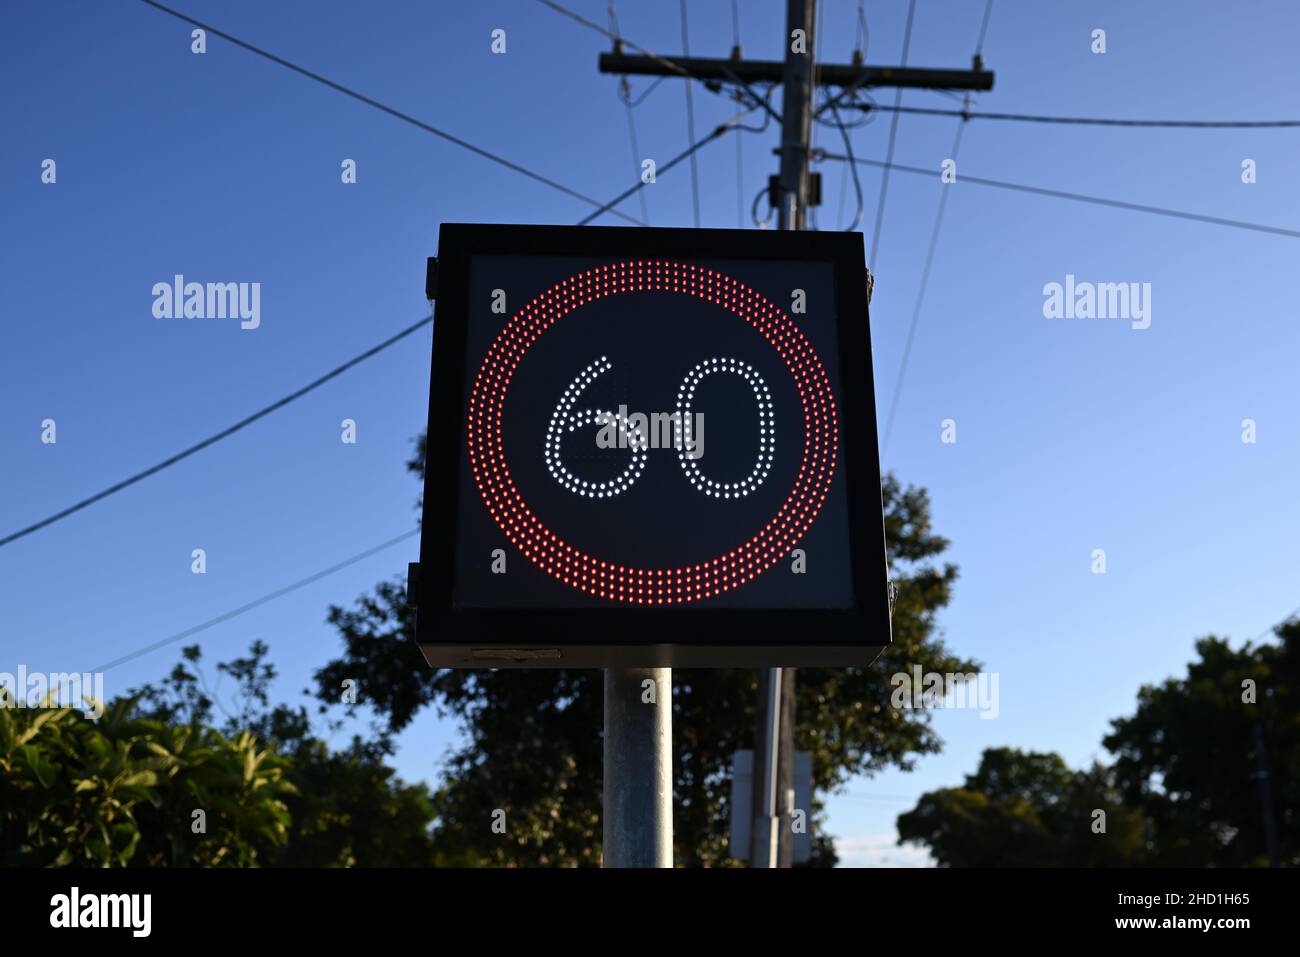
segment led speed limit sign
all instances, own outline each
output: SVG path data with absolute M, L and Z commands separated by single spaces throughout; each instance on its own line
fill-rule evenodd
M 421 553 L 409 590 L 423 654 L 435 666 L 502 667 L 864 665 L 890 640 L 862 237 L 856 234 L 553 227 L 443 225 L 428 292 L 436 302 Z

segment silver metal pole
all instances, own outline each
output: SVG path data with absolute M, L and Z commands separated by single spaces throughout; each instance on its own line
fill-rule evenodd
M 624 868 L 672 866 L 672 767 L 671 668 L 605 669 L 604 696 L 603 866 Z
M 778 780 L 778 755 L 781 736 L 781 686 L 784 670 L 770 667 L 766 672 L 766 680 L 763 692 L 766 707 L 759 746 L 755 755 L 753 780 L 756 791 L 761 794 L 759 809 L 754 818 L 751 833 L 751 866 L 758 868 L 774 868 L 778 866 L 779 834 L 780 819 L 777 808 Z

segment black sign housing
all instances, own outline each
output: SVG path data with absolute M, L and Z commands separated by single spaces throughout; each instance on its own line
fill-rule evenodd
M 861 234 L 847 233 L 443 224 L 429 282 L 436 301 L 420 561 L 409 586 L 421 650 L 435 667 L 648 667 L 863 666 L 891 641 L 865 269 Z

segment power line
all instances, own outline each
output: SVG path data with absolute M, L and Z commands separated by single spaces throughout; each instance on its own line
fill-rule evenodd
M 814 29 L 815 43 L 811 51 L 810 75 L 811 79 L 808 91 L 808 100 L 810 119 L 816 114 L 812 108 L 817 92 L 820 86 L 825 34 L 823 29 L 826 7 L 826 3 L 817 5 L 815 12 Z M 810 206 L 806 213 L 808 229 L 820 230 L 819 215 L 819 206 Z M 818 124 L 810 121 L 808 146 L 815 149 L 817 142 Z M 844 137 L 846 153 L 852 152 L 842 121 L 837 114 L 833 114 L 833 120 L 839 123 L 841 133 Z
M 758 109 L 758 107 L 753 107 L 741 112 L 716 128 L 704 138 L 693 144 L 666 163 L 656 168 L 656 177 L 669 170 L 692 155 L 705 145 L 713 141 L 732 129 L 737 127 L 741 119 Z M 603 213 L 611 210 L 622 201 L 644 187 L 646 182 L 639 179 L 637 183 L 579 221 L 576 225 L 587 225 Z
M 1282 619 L 1270 626 L 1254 638 L 1252 642 L 1257 643 L 1269 635 L 1274 633 L 1278 628 L 1299 617 L 1300 617 L 1300 607 L 1297 608 Z
M 877 802 L 902 802 L 911 803 L 917 800 L 917 796 L 889 795 L 884 794 L 876 795 L 870 795 L 854 793 L 846 793 L 832 796 L 839 798 Z
M 415 528 L 355 555 L 327 568 L 190 628 L 150 644 L 90 670 L 94 673 L 107 671 L 220 624 L 320 580 L 419 534 L 421 529 Z
M 666 164 L 656 167 L 656 175 L 669 169 L 684 159 L 690 158 L 692 162 L 692 182 L 695 226 L 699 226 L 698 180 L 694 162 L 694 152 L 723 133 L 733 125 L 734 121 L 748 114 L 752 109 L 717 128 L 708 136 L 698 141 L 694 141 L 693 102 L 690 89 L 691 73 L 669 60 L 628 39 L 620 33 L 607 29 L 552 0 L 537 0 L 543 5 L 569 18 L 610 39 L 618 46 L 626 46 L 663 66 L 671 72 L 687 79 L 688 127 L 689 148 Z M 597 209 L 579 221 L 577 225 L 587 225 L 603 213 L 609 211 L 618 212 L 613 208 L 624 199 L 639 190 L 645 183 L 638 184 Z M 684 47 L 688 42 L 686 24 L 685 0 L 681 0 L 682 28 Z
M 868 51 L 869 35 L 864 0 L 858 0 L 857 9 L 857 19 L 854 44 L 855 61 L 860 57 L 864 62 Z
M 987 0 L 978 36 L 975 52 L 977 58 L 982 56 L 982 52 L 989 24 L 993 4 L 993 0 Z
M 664 57 L 660 56 L 628 39 L 627 37 L 603 27 L 552 0 L 537 0 L 542 4 L 611 39 L 615 43 L 616 52 L 620 52 L 623 46 L 629 47 L 675 75 L 689 80 L 695 78 L 693 74 L 683 67 Z M 753 101 L 745 104 L 761 106 L 771 115 L 780 121 L 764 97 L 759 96 L 751 86 L 723 67 L 729 81 L 744 89 L 751 97 Z M 716 93 L 721 87 L 718 81 L 702 81 L 707 89 Z M 664 78 L 660 76 L 655 85 Z M 740 97 L 736 96 L 737 101 L 743 102 Z
M 689 154 L 691 175 L 694 227 L 700 228 L 699 190 L 697 165 L 694 150 Z M 695 144 L 695 130 L 692 85 L 692 80 L 687 79 L 685 84 L 686 112 L 688 143 Z M 689 57 L 689 45 L 686 0 L 680 0 L 680 9 L 683 56 Z
M 965 119 L 983 119 L 1040 123 L 1151 128 L 1238 129 L 1291 128 L 1300 127 L 1300 120 L 1232 121 L 1162 120 L 1071 117 L 972 111 L 932 108 L 895 106 L 882 106 L 875 104 L 848 104 L 865 112 L 878 110 L 896 113 L 958 117 Z
M 634 170 L 640 170 L 641 158 L 636 130 L 634 109 L 630 100 L 630 84 L 625 76 L 620 81 L 621 94 L 626 108 L 626 115 L 629 131 L 630 144 L 634 160 Z M 644 192 L 639 194 L 642 217 L 649 225 L 648 208 Z
M 631 87 L 627 77 L 623 75 L 618 82 L 621 100 L 624 101 L 635 170 L 639 171 L 642 158 L 639 148 L 635 119 L 634 104 L 631 99 Z M 611 29 L 617 33 L 619 29 L 616 4 L 611 2 L 608 11 L 608 15 Z M 644 192 L 638 194 L 642 217 L 649 224 L 648 208 Z M 651 84 L 650 88 L 643 94 L 643 98 L 653 91 L 655 84 Z
M 888 413 L 882 446 L 882 452 L 888 448 L 901 395 L 915 335 L 918 327 L 936 249 L 943 221 L 949 194 L 948 185 L 941 188 L 938 208 L 924 264 L 920 283 L 900 365 L 894 388 Z M 950 158 L 955 163 L 960 149 L 965 123 L 958 124 Z
M 1057 190 L 962 174 L 956 181 L 996 188 L 1075 201 L 1234 228 L 1279 235 L 1291 238 L 1300 238 L 1300 231 L 1278 227 L 1135 203 Z M 901 172 L 934 178 L 933 170 L 857 157 L 852 162 L 879 168 L 887 167 Z M 819 151 L 815 158 L 848 161 L 847 155 Z
M 629 47 L 644 56 L 653 60 L 674 74 L 687 78 L 692 78 L 692 74 L 672 61 L 660 56 L 617 33 L 611 31 L 552 0 L 538 0 L 538 2 L 567 17 L 607 37 L 616 43 Z
M 744 215 L 743 163 L 743 137 L 736 137 L 736 169 L 738 228 L 743 227 Z
M 878 259 L 878 250 L 889 181 L 890 166 L 885 166 L 882 180 L 877 212 L 869 254 L 869 264 L 874 272 Z M 900 66 L 906 68 L 916 4 L 916 0 L 909 1 Z M 886 162 L 892 164 L 896 141 L 899 113 L 895 112 L 892 118 L 886 158 Z M 901 105 L 902 88 L 896 88 L 895 107 Z
M 743 137 L 736 137 L 736 179 L 738 228 L 743 227 L 744 221 L 743 153 Z M 738 60 L 741 55 L 740 18 L 738 0 L 732 0 L 733 40 L 733 56 Z
M 850 161 L 845 164 L 845 168 L 852 171 L 852 180 L 856 198 L 856 208 L 853 220 L 843 231 L 854 231 L 860 223 L 864 215 L 864 201 L 860 181 L 858 176 L 856 163 Z M 850 135 L 840 117 L 838 107 L 832 102 L 830 106 L 833 118 L 840 131 L 847 155 L 852 158 L 853 153 Z M 843 201 L 845 191 L 842 184 L 841 189 L 841 203 L 840 218 L 842 221 Z
M 241 430 L 256 421 L 287 405 L 434 321 L 430 315 L 349 360 L 297 390 L 219 432 L 148 468 L 38 522 L 0 539 L 0 547 L 48 526 L 163 470 Z
M 839 208 L 836 222 L 842 222 L 847 189 L 848 172 L 853 171 L 853 183 L 857 206 L 852 229 L 860 222 L 865 212 L 860 180 L 856 174 L 856 163 L 849 162 L 843 165 L 839 193 Z M 869 42 L 869 33 L 865 11 L 865 0 L 858 0 L 853 55 L 853 63 L 864 62 Z M 840 131 L 845 144 L 846 154 L 853 155 L 847 128 L 839 114 L 835 99 L 831 99 L 828 104 L 832 111 L 833 118 Z
M 153 0 L 140 0 L 145 4 L 224 39 L 238 46 L 407 123 L 563 193 L 593 206 L 600 206 L 599 201 L 501 156 L 471 143 L 307 69 Z M 623 213 L 615 213 L 622 218 L 640 225 L 644 223 Z
M 655 79 L 636 99 L 628 101 L 628 106 L 635 108 L 641 104 L 667 77 L 661 76 Z
M 888 448 L 912 350 L 942 226 L 948 198 L 948 190 L 942 190 L 911 319 L 887 417 L 881 449 L 882 453 Z M 987 0 L 977 39 L 974 60 L 977 66 L 982 62 L 981 52 L 987 35 L 993 0 Z M 958 124 L 950 156 L 955 168 L 965 127 L 964 118 L 962 123 Z M 969 113 L 971 100 L 969 92 L 962 108 Z M 846 150 L 847 155 L 852 156 L 851 151 Z

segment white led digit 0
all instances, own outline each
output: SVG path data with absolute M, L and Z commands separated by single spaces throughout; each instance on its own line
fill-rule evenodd
M 677 396 L 678 430 L 685 428 L 685 442 L 677 441 L 679 462 L 692 485 L 705 494 L 715 498 L 727 499 L 744 497 L 757 489 L 766 479 L 772 466 L 774 441 L 772 401 L 767 385 L 757 370 L 743 361 L 727 358 L 713 358 L 697 364 L 684 378 Z M 752 389 L 757 403 L 759 424 L 759 444 L 755 464 L 749 475 L 735 483 L 715 481 L 704 476 L 698 460 L 689 458 L 685 453 L 685 448 L 692 444 L 693 403 L 697 386 L 706 376 L 722 372 L 731 373 L 741 377 Z
M 566 389 L 555 409 L 548 427 L 545 445 L 545 461 L 553 477 L 568 490 L 585 497 L 598 498 L 612 497 L 629 489 L 639 477 L 647 462 L 646 443 L 638 427 L 629 432 L 627 420 L 618 421 L 619 434 L 627 434 L 627 443 L 632 455 L 627 467 L 613 479 L 596 482 L 580 479 L 563 464 L 560 455 L 563 436 L 585 426 L 604 425 L 617 418 L 616 414 L 600 410 L 587 409 L 574 412 L 573 408 L 581 395 L 596 378 L 613 367 L 603 355 L 581 372 Z

